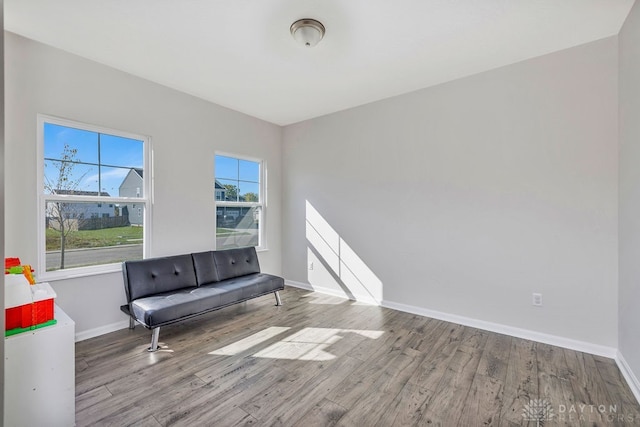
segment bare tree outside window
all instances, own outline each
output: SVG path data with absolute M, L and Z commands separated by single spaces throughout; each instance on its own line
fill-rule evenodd
M 77 149 L 65 144 L 59 160 L 48 160 L 57 173 L 53 176 L 45 175 L 44 185 L 47 192 L 51 194 L 73 194 L 78 190 L 80 183 L 88 172 L 86 172 L 76 177 L 72 174 L 76 163 Z M 70 232 L 77 228 L 78 221 L 84 217 L 84 213 L 77 203 L 70 203 L 57 201 L 47 204 L 47 215 L 49 223 L 49 227 L 55 229 L 60 232 L 60 269 L 65 269 L 65 253 L 67 238 Z

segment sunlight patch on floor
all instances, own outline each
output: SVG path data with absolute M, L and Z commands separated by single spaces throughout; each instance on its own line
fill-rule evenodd
M 377 339 L 383 335 L 385 331 L 307 327 L 286 337 L 271 345 L 254 353 L 253 357 L 276 359 L 320 361 L 325 361 L 335 359 L 335 355 L 330 352 L 330 347 L 345 337 L 346 334 L 356 334 L 371 339 Z M 290 329 L 281 327 L 271 327 L 208 354 L 231 356 L 244 352 Z
M 230 356 L 238 354 L 248 350 L 290 329 L 290 327 L 269 327 L 246 338 L 242 339 L 222 348 L 209 353 L 211 355 L 215 355 Z

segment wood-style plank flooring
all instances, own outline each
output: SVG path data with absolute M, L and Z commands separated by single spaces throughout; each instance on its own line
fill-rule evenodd
M 122 330 L 76 343 L 76 421 L 78 426 L 98 425 L 173 426 L 391 426 L 640 425 L 640 407 L 613 360 L 464 326 L 288 287 L 281 293 L 284 305 L 275 308 L 273 295 L 267 296 L 160 329 L 161 351 L 147 353 L 151 333 L 143 327 Z

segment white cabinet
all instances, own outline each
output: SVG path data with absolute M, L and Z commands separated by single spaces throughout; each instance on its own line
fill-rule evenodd
M 59 427 L 66 427 L 75 425 L 75 323 L 56 305 L 53 313 L 58 324 L 5 338 L 5 404 L 4 425 L 14 427 Z

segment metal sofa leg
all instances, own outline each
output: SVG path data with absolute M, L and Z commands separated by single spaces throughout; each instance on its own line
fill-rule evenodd
M 129 320 L 129 329 L 135 329 L 135 323 L 136 323 L 133 317 L 130 317 Z
M 152 329 L 152 336 L 151 345 L 148 349 L 149 352 L 154 352 L 158 350 L 159 348 L 158 344 L 160 328 L 161 327 L 157 327 Z
M 282 306 L 282 302 L 279 293 L 279 291 L 275 291 L 274 294 L 275 294 L 276 302 L 276 306 Z

